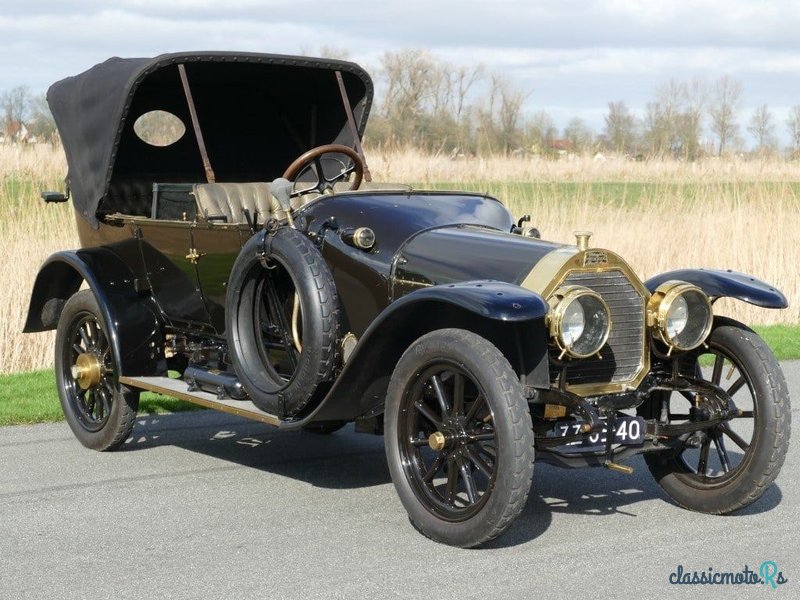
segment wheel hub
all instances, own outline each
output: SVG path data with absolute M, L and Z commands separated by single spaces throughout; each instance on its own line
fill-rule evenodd
M 469 435 L 466 430 L 463 418 L 455 417 L 447 417 L 442 424 L 442 430 L 432 433 L 429 437 L 428 442 L 430 447 L 436 451 L 440 451 L 449 446 L 454 447 L 460 447 L 469 442 Z
M 441 431 L 436 431 L 429 436 L 428 441 L 430 448 L 436 451 L 441 451 L 445 447 L 446 443 L 446 436 Z
M 101 363 L 98 357 L 92 353 L 80 353 L 71 369 L 71 374 L 73 378 L 80 387 L 85 390 L 100 384 L 102 373 Z

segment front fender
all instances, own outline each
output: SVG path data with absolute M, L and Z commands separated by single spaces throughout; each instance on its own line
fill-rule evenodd
M 41 268 L 35 281 L 24 332 L 38 332 L 56 328 L 63 305 L 80 287 L 84 279 L 96 298 L 109 332 L 111 347 L 120 375 L 134 376 L 141 375 L 162 375 L 166 373 L 166 363 L 163 353 L 163 339 L 161 318 L 150 297 L 140 295 L 135 289 L 133 272 L 108 248 L 99 247 L 72 251 L 63 251 L 51 255 Z
M 455 283 L 431 286 L 416 290 L 407 294 L 391 304 L 378 316 L 368 329 L 364 337 L 374 328 L 379 327 L 381 323 L 410 306 L 428 302 L 440 302 L 464 309 L 480 317 L 502 321 L 524 321 L 543 318 L 550 308 L 541 295 L 516 285 L 498 281 L 487 280 Z
M 529 385 L 548 385 L 547 356 L 547 339 L 544 322 L 549 306 L 539 294 L 513 284 L 494 281 L 472 281 L 426 287 L 409 293 L 392 303 L 377 316 L 362 336 L 339 376 L 330 388 L 318 390 L 319 397 L 308 404 L 317 407 L 301 420 L 290 425 L 298 427 L 311 421 L 345 419 L 351 420 L 382 406 L 389 379 L 400 357 L 415 340 L 433 330 L 453 327 L 471 330 L 495 344 Z
M 731 297 L 760 307 L 767 308 L 783 309 L 788 307 L 788 302 L 784 294 L 772 285 L 746 274 L 729 270 L 695 269 L 681 269 L 660 274 L 646 281 L 645 285 L 651 293 L 663 282 L 671 280 L 678 280 L 693 284 L 699 287 L 712 298 Z

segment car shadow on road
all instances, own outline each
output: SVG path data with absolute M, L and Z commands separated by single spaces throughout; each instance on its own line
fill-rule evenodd
M 513 527 L 500 538 L 489 543 L 486 547 L 501 548 L 522 544 L 544 533 L 553 519 L 553 515 L 560 513 L 575 515 L 593 516 L 622 515 L 634 518 L 640 516 L 637 504 L 646 501 L 663 502 L 675 507 L 650 474 L 643 459 L 640 455 L 625 463 L 634 468 L 634 474 L 627 475 L 598 468 L 566 470 L 543 463 L 537 464 L 528 503 Z M 779 486 L 773 483 L 759 500 L 742 510 L 727 516 L 707 516 L 711 519 L 735 518 L 769 512 L 781 503 L 782 493 Z
M 323 435 L 302 431 L 285 432 L 257 422 L 210 411 L 197 411 L 184 413 L 139 416 L 132 435 L 122 450 L 128 452 L 145 450 L 163 446 L 173 446 L 237 465 L 303 481 L 317 487 L 336 489 L 361 488 L 391 483 L 386 463 L 382 437 L 354 433 L 352 424 L 333 434 Z
M 177 447 L 247 468 L 256 469 L 328 489 L 352 489 L 391 484 L 381 436 L 354 433 L 352 424 L 333 434 L 323 435 L 306 432 L 282 432 L 265 425 L 211 411 L 199 411 L 188 413 L 142 416 L 138 418 L 134 432 L 122 451 L 141 451 L 161 446 Z M 649 472 L 642 458 L 636 457 L 627 463 L 634 468 L 634 474 L 628 475 L 597 468 L 564 470 L 541 462 L 536 465 L 531 493 L 523 512 L 509 531 L 485 547 L 502 548 L 523 544 L 539 537 L 550 527 L 554 515 L 559 513 L 588 516 L 623 515 L 634 518 L 640 513 L 637 504 L 645 501 L 670 502 Z M 759 501 L 729 517 L 709 518 L 733 518 L 766 512 L 776 507 L 783 499 L 780 488 L 773 483 Z

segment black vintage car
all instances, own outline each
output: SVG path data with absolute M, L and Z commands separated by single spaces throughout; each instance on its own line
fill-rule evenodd
M 731 513 L 757 500 L 776 477 L 783 462 L 790 434 L 789 396 L 781 368 L 765 343 L 745 325 L 713 313 L 713 302 L 726 296 L 767 308 L 786 308 L 787 300 L 777 289 L 748 275 L 722 270 L 684 269 L 641 281 L 618 254 L 591 245 L 589 233 L 577 233 L 575 245 L 543 241 L 525 217 L 517 221 L 498 199 L 480 194 L 426 191 L 371 183 L 360 141 L 372 102 L 371 78 L 355 63 L 302 57 L 204 52 L 163 55 L 152 59 L 112 59 L 53 85 L 47 94 L 68 158 L 67 193 L 43 193 L 45 202 L 73 201 L 82 248 L 53 254 L 42 267 L 34 287 L 25 332 L 57 329 L 55 362 L 58 390 L 68 423 L 83 445 L 102 451 L 120 447 L 132 431 L 140 390 L 150 390 L 287 429 L 329 433 L 352 421 L 357 431 L 383 435 L 392 479 L 414 526 L 429 538 L 459 546 L 476 546 L 502 533 L 522 510 L 530 489 L 534 458 L 567 468 L 599 466 L 630 473 L 624 461 L 638 453 L 666 493 L 684 508 L 715 514 Z M 169 112 L 180 127 L 171 145 L 148 145 L 136 125 L 152 111 Z

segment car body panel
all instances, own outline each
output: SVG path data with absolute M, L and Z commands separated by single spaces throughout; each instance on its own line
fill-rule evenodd
M 381 312 L 364 333 L 342 371 L 332 385 L 319 388 L 317 396 L 309 405 L 313 410 L 301 415 L 295 424 L 286 423 L 286 427 L 299 427 L 309 422 L 339 419 L 350 420 L 380 411 L 391 371 L 409 342 L 435 329 L 459 326 L 477 331 L 493 341 L 522 372 L 531 377 L 527 384 L 534 384 L 537 376 L 539 385 L 547 387 L 547 347 L 544 335 L 544 318 L 550 308 L 540 295 L 510 283 L 491 281 L 469 281 L 424 288 L 410 292 Z M 518 351 L 524 343 L 525 351 Z
M 138 292 L 136 288 L 136 277 L 126 264 L 136 261 L 137 244 L 123 242 L 112 246 L 59 252 L 50 256 L 40 270 L 36 280 L 24 332 L 34 332 L 55 328 L 60 309 L 48 308 L 48 302 L 64 302 L 79 289 L 82 282 L 86 281 L 96 298 L 108 329 L 109 341 L 120 375 L 164 375 L 167 370 L 164 354 L 163 323 L 151 298 Z
M 331 269 L 343 307 L 346 329 L 360 336 L 377 316 L 397 297 L 392 294 L 392 276 L 400 249 L 407 240 L 422 230 L 468 223 L 499 232 L 509 231 L 513 224 L 513 218 L 505 207 L 496 199 L 483 195 L 464 193 L 415 191 L 411 192 L 370 192 L 346 193 L 318 198 L 299 210 L 296 222 L 317 240 L 323 256 Z M 342 241 L 342 232 L 368 225 L 375 233 L 376 243 L 369 251 L 356 248 Z
M 399 250 L 395 260 L 392 276 L 392 297 L 397 298 L 416 288 L 475 279 L 492 279 L 520 285 L 537 262 L 561 245 L 485 227 L 458 224 L 424 230 L 410 238 Z M 470 247 L 470 253 L 461 253 L 463 247 Z

